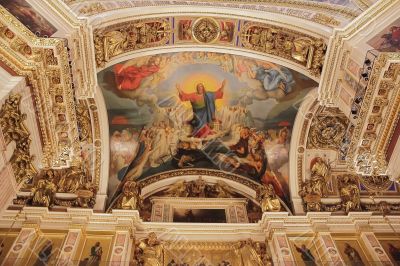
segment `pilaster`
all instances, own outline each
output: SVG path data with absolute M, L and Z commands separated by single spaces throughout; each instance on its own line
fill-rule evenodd
M 25 257 L 28 251 L 31 244 L 35 239 L 36 235 L 36 229 L 34 228 L 22 228 L 17 238 L 6 256 L 4 261 L 2 265 L 4 266 L 7 265 L 16 265 L 23 264 L 23 260 Z
M 369 253 L 372 258 L 374 264 L 378 265 L 382 265 L 386 266 L 393 265 L 385 251 L 381 245 L 373 232 L 361 232 L 360 237 Z
M 78 249 L 78 246 L 82 237 L 82 229 L 70 229 L 66 237 L 60 253 L 59 257 L 57 261 L 57 266 L 64 266 L 73 265 L 73 260 L 76 253 Z

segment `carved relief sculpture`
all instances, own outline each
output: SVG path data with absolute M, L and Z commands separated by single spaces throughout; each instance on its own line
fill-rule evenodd
M 148 237 L 142 240 L 137 244 L 135 252 L 135 265 L 152 266 L 160 266 L 164 265 L 164 245 L 157 239 L 157 235 L 152 231 L 148 236 Z
M 276 195 L 274 188 L 272 185 L 273 184 L 269 184 L 265 186 L 260 186 L 258 190 L 257 191 L 257 200 L 259 201 L 261 206 L 262 212 L 276 212 L 281 210 L 281 204 L 279 199 Z
M 95 199 L 97 191 L 97 187 L 91 183 L 91 181 L 84 170 L 79 166 L 74 166 L 64 169 L 42 169 L 40 173 L 36 176 L 31 192 L 31 196 L 25 197 L 18 195 L 14 202 L 16 204 L 24 204 L 36 206 L 50 207 L 54 205 L 69 207 L 73 207 L 92 208 L 95 203 Z M 65 193 L 71 195 L 66 198 L 58 198 L 56 193 Z
M 360 191 L 358 183 L 358 177 L 353 175 L 344 175 L 338 178 L 338 180 L 339 193 L 340 193 L 342 207 L 345 212 L 347 213 L 351 211 L 361 211 Z
M 236 244 L 235 249 L 238 259 L 238 264 L 236 265 L 247 266 L 261 266 L 265 265 L 263 261 L 260 253 L 266 253 L 264 252 L 266 251 L 262 252 L 261 249 L 260 244 L 255 242 L 250 239 L 242 241 L 240 241 Z
M 320 157 L 317 157 L 312 160 L 310 164 L 311 178 L 301 183 L 301 188 L 298 194 L 302 197 L 305 209 L 305 211 L 321 211 L 322 207 L 321 198 L 326 195 L 326 183 L 331 177 L 330 167 L 328 163 Z
M 123 189 L 123 196 L 118 199 L 117 204 L 117 208 L 120 209 L 131 209 L 129 210 L 137 209 L 141 206 L 142 200 L 140 196 L 140 190 L 135 181 L 128 181 L 124 184 Z
M 27 116 L 21 113 L 20 104 L 22 96 L 18 94 L 11 94 L 8 99 L 6 99 L 0 110 L 0 124 L 6 145 L 13 141 L 16 143 L 16 147 L 10 159 L 10 162 L 12 166 L 17 183 L 25 182 L 26 183 L 31 183 L 37 172 L 32 162 L 33 158 L 30 153 L 30 142 L 31 144 L 30 134 L 24 122 Z
M 171 26 L 168 18 L 161 19 L 138 20 L 131 22 L 128 24 L 123 24 L 113 25 L 113 26 L 95 31 L 94 36 L 94 42 L 96 53 L 95 52 L 97 66 L 102 67 L 112 58 L 129 51 L 157 46 L 165 45 L 169 41 L 171 33 Z
M 188 197 L 209 198 L 228 198 L 233 197 L 234 191 L 224 182 L 220 180 L 213 184 L 207 184 L 205 180 L 200 176 L 197 180 L 189 181 L 182 180 L 177 182 L 166 190 L 166 195 L 170 197 Z
M 77 119 L 77 123 L 79 130 L 79 135 L 81 142 L 93 143 L 92 142 L 92 126 L 90 114 L 88 107 L 85 105 L 84 101 L 79 101 L 76 105 Z
M 334 116 L 316 116 L 313 120 L 311 125 L 309 134 L 307 148 L 323 148 L 338 149 L 341 145 L 343 139 L 345 135 L 347 126 L 344 120 L 338 117 Z
M 240 38 L 242 43 L 245 48 L 279 56 L 296 62 L 308 68 L 312 75 L 319 76 L 321 72 L 323 64 L 326 48 L 324 41 L 322 40 L 307 36 L 302 36 L 298 33 L 270 25 L 247 22 L 242 28 L 240 32 Z

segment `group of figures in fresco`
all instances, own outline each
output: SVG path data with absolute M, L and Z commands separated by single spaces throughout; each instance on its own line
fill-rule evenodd
M 167 171 L 189 168 L 216 169 L 236 174 L 263 184 L 272 186 L 277 196 L 290 206 L 288 180 L 289 144 L 292 128 L 299 103 L 316 83 L 300 74 L 278 65 L 245 57 L 207 52 L 183 52 L 138 58 L 108 68 L 99 73 L 99 81 L 105 96 L 109 117 L 111 136 L 111 152 L 109 194 L 121 193 L 120 184 L 130 180 L 138 180 Z

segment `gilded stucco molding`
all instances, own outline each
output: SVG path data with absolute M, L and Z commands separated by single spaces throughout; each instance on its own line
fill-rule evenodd
M 378 57 L 374 65 L 365 94 L 357 122 L 355 126 L 353 138 L 349 150 L 349 166 L 360 174 L 369 175 L 386 174 L 386 168 L 388 163 L 386 160 L 386 152 L 395 128 L 397 124 L 398 115 L 400 112 L 400 91 L 397 89 L 400 85 L 399 79 L 400 73 L 400 57 L 398 53 L 381 53 Z
M 358 34 L 364 32 L 369 32 L 369 27 L 374 27 L 372 23 L 375 23 L 376 19 L 392 8 L 395 9 L 398 7 L 393 6 L 398 2 L 395 0 L 389 0 L 385 1 L 380 1 L 363 13 L 363 15 L 343 29 L 336 30 L 331 38 L 329 43 L 325 61 L 330 63 L 322 70 L 321 81 L 319 88 L 319 100 L 321 105 L 334 106 L 339 96 L 338 88 L 337 84 L 341 76 L 341 66 L 343 66 L 348 58 L 349 50 L 346 46 L 346 42 L 354 38 L 357 38 Z
M 230 42 L 219 40 L 218 36 L 221 30 L 218 24 L 218 21 L 211 18 L 203 18 L 193 17 L 192 19 L 200 21 L 214 21 L 215 29 L 215 37 L 212 41 L 213 45 L 233 47 L 232 45 L 244 49 L 258 52 L 278 57 L 284 60 L 291 61 L 307 71 L 312 76 L 318 77 L 322 69 L 326 47 L 324 40 L 292 30 L 263 23 L 238 20 L 234 23 L 242 25 L 239 31 L 236 26 L 233 36 L 239 36 L 238 40 L 232 43 L 232 39 Z M 175 40 L 172 35 L 175 31 L 175 39 L 179 35 L 178 29 L 174 27 L 173 20 L 179 20 L 179 17 L 166 17 L 141 20 L 136 20 L 124 22 L 102 28 L 95 29 L 94 34 L 94 43 L 97 67 L 102 68 L 114 58 L 133 51 L 147 48 L 165 46 L 175 46 Z M 185 44 L 194 43 L 198 45 L 206 45 L 211 41 L 199 41 L 197 35 L 202 36 L 199 31 L 194 28 L 190 30 L 194 33 L 193 40 L 187 40 Z M 193 23 L 192 27 L 196 27 L 197 23 Z
M 230 180 L 239 183 L 248 187 L 255 191 L 261 186 L 259 183 L 235 174 L 217 170 L 201 169 L 181 169 L 179 170 L 175 170 L 166 172 L 148 177 L 140 181 L 139 180 L 139 185 L 143 190 L 143 188 L 161 180 L 179 176 L 186 176 L 190 175 L 201 176 L 207 176 L 218 177 Z
M 1 26 L 0 43 L 0 60 L 2 61 L 19 75 L 27 77 L 28 84 L 33 90 L 35 107 L 37 112 L 40 132 L 43 145 L 43 160 L 42 164 L 47 167 L 52 166 L 63 166 L 73 159 L 73 155 L 79 154 L 79 140 L 74 107 L 74 98 L 68 60 L 68 53 L 63 41 L 59 39 L 45 38 L 38 38 L 12 16 L 4 8 L 0 7 Z
M 9 97 L 1 107 L 0 110 L 0 124 L 6 145 L 12 142 L 15 142 L 15 148 L 11 157 L 10 162 L 18 185 L 22 183 L 27 184 L 32 183 L 34 177 L 37 173 L 37 171 L 33 165 L 33 157 L 30 153 L 30 147 L 31 141 L 30 133 L 26 126 L 24 121 L 27 116 L 21 112 L 20 107 L 22 95 L 18 94 L 13 95 L 9 95 Z
M 222 7 L 236 9 L 238 8 L 248 10 L 266 11 L 269 12 L 285 14 L 289 16 L 296 16 L 296 13 L 315 11 L 329 14 L 346 19 L 354 19 L 360 14 L 360 10 L 354 10 L 350 8 L 343 6 L 317 2 L 309 1 L 283 0 L 266 0 L 244 1 L 233 1 L 211 0 L 205 0 L 201 1 L 189 1 L 190 5 L 205 7 Z M 83 14 L 91 16 L 103 14 L 107 12 L 123 9 L 133 8 L 165 6 L 166 5 L 165 1 L 161 2 L 153 1 L 142 1 L 139 3 L 136 1 L 127 0 L 111 5 L 102 5 L 107 2 L 101 1 L 98 3 L 94 3 L 85 0 L 83 1 L 64 0 L 71 8 L 81 15 Z M 173 6 L 188 5 L 188 1 L 171 1 L 169 5 Z M 294 10 L 298 11 L 285 13 L 285 9 L 289 9 Z M 358 1 L 364 8 L 363 0 Z

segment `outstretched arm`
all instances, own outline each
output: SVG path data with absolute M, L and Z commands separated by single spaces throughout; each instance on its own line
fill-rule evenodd
M 182 91 L 182 90 L 179 84 L 176 84 L 176 89 L 177 87 L 179 97 L 181 101 L 190 101 L 192 98 L 192 94 L 188 94 Z
M 226 84 L 226 79 L 224 79 L 220 87 L 215 93 L 215 99 L 222 99 L 223 97 L 224 92 L 224 88 Z

